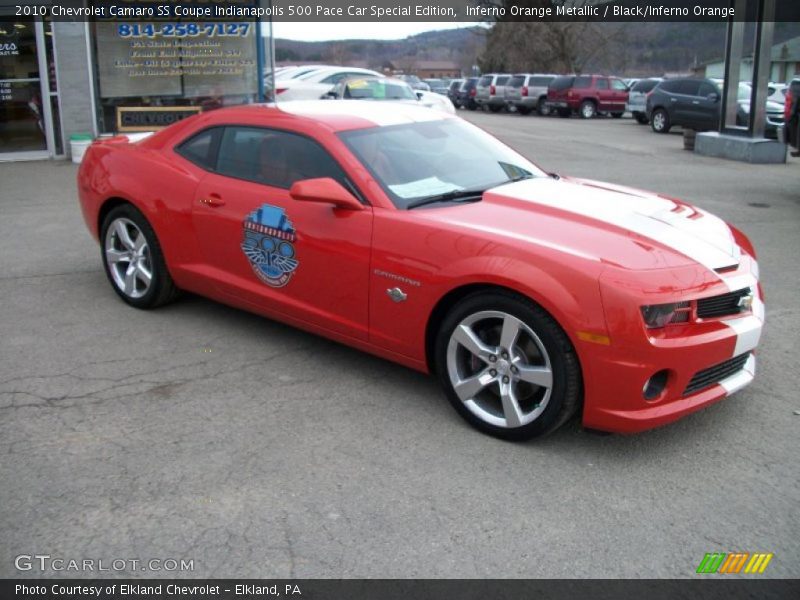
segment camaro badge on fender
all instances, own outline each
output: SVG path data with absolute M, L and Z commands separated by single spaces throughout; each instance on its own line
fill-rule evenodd
M 294 243 L 296 239 L 295 231 L 282 208 L 265 204 L 248 215 L 243 224 L 244 235 L 241 247 L 248 259 L 256 275 L 266 284 L 277 288 L 285 286 L 290 280 L 300 262 L 294 258 L 295 254 Z

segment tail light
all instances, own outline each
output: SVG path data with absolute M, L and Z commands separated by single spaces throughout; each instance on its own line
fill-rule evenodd
M 469 91 L 469 95 L 472 97 L 476 96 L 476 92 L 477 92 L 476 88 L 473 88 Z
M 490 95 L 495 95 L 496 93 L 496 89 L 494 85 L 491 85 L 490 88 Z
M 286 91 L 287 91 L 288 88 L 277 88 L 275 91 L 276 95 L 280 94 Z
M 790 116 L 793 99 L 792 89 L 791 86 L 787 89 L 785 100 L 784 115 L 785 123 L 789 124 L 788 123 Z
M 521 90 L 521 94 L 523 97 L 527 97 L 528 95 L 528 88 L 527 86 L 523 86 Z
M 568 90 L 567 95 L 568 98 L 572 98 L 574 95 L 573 90 L 569 89 L 571 90 Z

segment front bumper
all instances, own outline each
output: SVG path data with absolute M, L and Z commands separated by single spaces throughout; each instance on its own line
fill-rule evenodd
M 717 274 L 702 267 L 688 267 L 670 272 L 671 291 L 664 292 L 664 272 L 653 271 L 643 281 L 618 270 L 608 270 L 601 278 L 601 291 L 611 342 L 609 346 L 587 344 L 581 349 L 593 355 L 582 359 L 585 373 L 585 399 L 583 421 L 585 427 L 623 433 L 638 432 L 667 424 L 724 398 L 746 386 L 754 379 L 756 360 L 755 353 L 764 322 L 764 304 L 755 260 L 743 252 L 741 264 L 735 272 Z M 706 298 L 740 290 L 749 287 L 754 293 L 752 308 L 736 315 L 703 319 L 693 317 L 692 322 L 653 330 L 645 329 L 640 310 L 642 305 Z M 649 379 L 660 371 L 667 371 L 666 387 L 652 402 L 644 399 L 644 389 Z M 696 376 L 706 383 L 699 388 L 690 386 Z M 722 366 L 736 363 L 736 372 L 725 371 Z M 674 291 L 676 282 L 684 282 L 678 294 Z

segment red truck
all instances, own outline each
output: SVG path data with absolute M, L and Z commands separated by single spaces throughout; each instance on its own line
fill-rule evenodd
M 613 117 L 618 118 L 623 116 L 628 98 L 628 86 L 619 78 L 600 75 L 569 75 L 555 78 L 548 87 L 547 102 L 551 109 L 558 112 L 561 117 L 568 117 L 577 112 L 583 118 L 589 119 L 594 117 L 601 112 L 611 113 Z

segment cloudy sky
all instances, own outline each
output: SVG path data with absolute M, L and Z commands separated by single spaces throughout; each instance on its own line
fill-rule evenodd
M 402 39 L 418 33 L 434 30 L 450 29 L 473 26 L 478 23 L 460 22 L 408 22 L 386 23 L 366 22 L 329 22 L 277 22 L 273 24 L 275 37 L 303 41 L 321 41 L 347 39 Z

